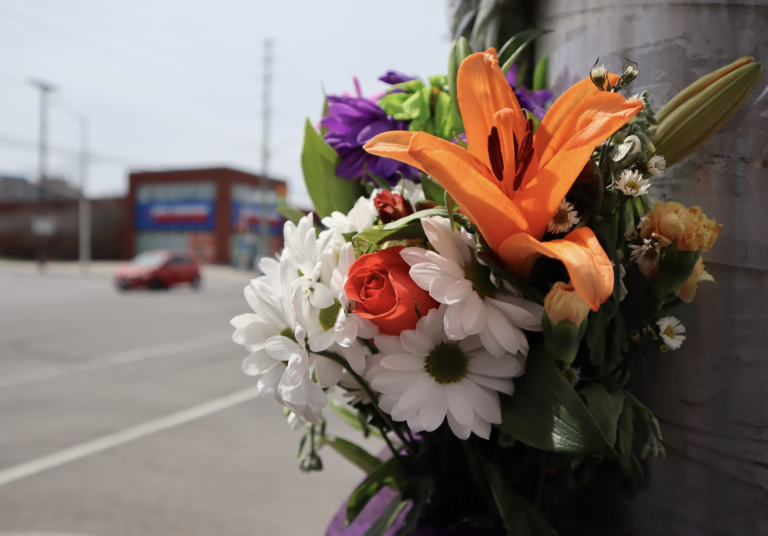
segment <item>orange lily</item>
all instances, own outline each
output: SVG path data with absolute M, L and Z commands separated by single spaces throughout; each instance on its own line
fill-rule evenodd
M 495 48 L 482 53 L 476 53 L 466 58 L 459 68 L 457 80 L 458 101 L 466 129 L 468 150 L 424 132 L 391 131 L 376 136 L 364 147 L 369 153 L 392 158 L 421 169 L 445 188 L 477 226 L 490 247 L 500 256 L 508 270 L 517 277 L 527 277 L 536 258 L 543 255 L 563 261 L 579 296 L 594 310 L 612 294 L 615 274 L 611 263 L 591 229 L 582 227 L 560 239 L 540 242 L 558 206 L 597 147 L 644 107 L 640 100 L 628 100 L 618 94 L 598 90 L 589 78 L 573 86 L 551 106 L 534 136 L 531 121 L 527 119 L 499 67 Z M 608 75 L 612 85 L 617 81 L 618 75 Z

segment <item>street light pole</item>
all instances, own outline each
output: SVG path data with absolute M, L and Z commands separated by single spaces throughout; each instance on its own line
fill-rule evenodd
M 269 244 L 271 208 L 269 204 L 272 192 L 268 182 L 270 153 L 271 86 L 272 78 L 272 64 L 273 42 L 270 38 L 264 41 L 263 75 L 262 86 L 262 142 L 261 165 L 261 175 L 259 183 L 260 197 L 260 209 L 259 248 L 258 255 L 262 257 L 269 256 Z
M 32 79 L 29 83 L 40 90 L 39 134 L 39 153 L 37 215 L 40 221 L 44 220 L 47 215 L 47 199 L 44 182 L 47 177 L 48 151 L 48 127 L 49 95 L 56 89 L 53 85 L 42 80 Z M 44 228 L 38 232 L 38 270 L 44 273 L 46 265 L 46 251 L 48 239 Z M 50 222 L 38 224 L 43 228 L 49 226 Z
M 80 138 L 79 173 L 79 187 L 80 191 L 79 202 L 78 235 L 79 255 L 79 259 L 81 270 L 84 274 L 88 271 L 91 255 L 91 208 L 90 203 L 86 195 L 86 188 L 89 156 L 88 155 L 88 119 L 83 115 L 79 114 Z

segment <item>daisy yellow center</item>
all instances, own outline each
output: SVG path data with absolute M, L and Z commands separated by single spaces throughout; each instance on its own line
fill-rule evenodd
M 341 305 L 337 299 L 334 299 L 334 303 L 330 306 L 321 310 L 319 316 L 319 321 L 323 329 L 326 331 L 330 330 L 335 325 Z
M 496 292 L 496 288 L 491 280 L 491 269 L 483 265 L 476 261 L 472 261 L 464 266 L 463 270 L 465 278 L 472 283 L 474 291 L 482 298 L 487 297 L 494 297 Z
M 425 369 L 438 383 L 445 384 L 455 383 L 464 378 L 468 370 L 468 359 L 465 353 L 461 350 L 457 344 L 451 343 L 445 343 L 438 346 L 427 356 L 426 361 Z
M 556 212 L 553 217 L 553 223 L 560 225 L 568 223 L 569 219 L 569 211 L 563 208 L 559 208 Z
M 640 186 L 637 182 L 633 180 L 630 180 L 625 184 L 625 188 L 632 191 L 636 192 L 640 190 Z
M 674 328 L 670 325 L 664 329 L 664 330 L 662 334 L 667 337 L 673 340 L 676 335 L 676 332 Z
M 296 343 L 297 343 L 297 341 L 294 332 L 289 328 L 287 327 L 280 332 L 280 336 L 286 337 Z

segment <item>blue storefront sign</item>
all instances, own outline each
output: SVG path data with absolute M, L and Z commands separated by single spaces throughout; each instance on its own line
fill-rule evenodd
M 215 225 L 215 205 L 213 201 L 206 201 L 195 200 L 191 201 L 164 201 L 142 202 L 136 203 L 134 207 L 134 215 L 135 229 L 141 231 L 194 231 L 213 230 Z
M 231 206 L 231 221 L 232 229 L 241 232 L 248 229 L 252 232 L 259 232 L 261 217 L 261 205 L 257 203 L 246 203 L 234 201 Z M 267 211 L 270 223 L 270 234 L 275 235 L 282 235 L 283 224 L 285 220 L 276 210 L 274 206 L 270 206 Z

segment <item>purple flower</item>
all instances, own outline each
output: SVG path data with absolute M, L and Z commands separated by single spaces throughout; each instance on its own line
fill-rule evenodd
M 513 64 L 507 74 L 507 80 L 514 92 L 521 107 L 526 109 L 533 113 L 541 121 L 546 113 L 545 105 L 552 97 L 552 91 L 546 90 L 528 91 L 524 85 L 517 89 L 516 70 L 516 66 Z
M 393 70 L 389 70 L 383 75 L 379 79 L 379 80 L 388 84 L 393 85 L 401 83 L 410 81 L 416 78 L 416 77 L 404 74 Z
M 342 159 L 336 171 L 337 175 L 349 179 L 359 179 L 365 177 L 366 171 L 383 177 L 394 184 L 399 180 L 398 170 L 407 177 L 416 180 L 420 177 L 417 169 L 392 159 L 379 157 L 366 152 L 362 147 L 373 137 L 384 132 L 396 130 L 407 130 L 407 122 L 397 121 L 388 116 L 376 102 L 362 96 L 356 80 L 358 96 L 340 95 L 331 95 L 327 97 L 329 113 L 322 118 L 321 125 L 329 130 L 324 136 L 325 140 L 334 148 Z M 394 72 L 390 71 L 386 76 Z

